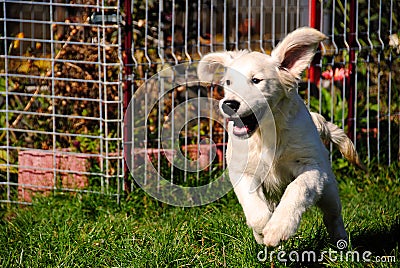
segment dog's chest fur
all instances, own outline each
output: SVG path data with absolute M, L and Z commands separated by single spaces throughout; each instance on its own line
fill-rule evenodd
M 228 143 L 227 156 L 228 165 L 230 176 L 235 176 L 237 180 L 242 176 L 248 176 L 254 178 L 254 183 L 264 187 L 264 194 L 269 203 L 278 203 L 287 186 L 302 172 L 305 166 L 314 165 L 324 165 L 324 163 L 317 162 L 315 159 L 321 159 L 321 162 L 325 161 L 323 157 L 327 152 L 320 141 L 318 134 L 306 108 L 303 103 L 298 103 L 296 98 L 290 102 L 291 109 L 281 109 L 284 111 L 291 111 L 284 114 L 274 113 L 274 121 L 264 120 L 259 129 L 249 139 L 243 140 L 236 138 L 231 135 Z M 303 120 L 298 120 L 297 116 L 303 118 Z
M 280 198 L 285 188 L 294 178 L 290 171 L 292 169 L 284 164 L 285 159 L 282 159 L 282 152 L 272 144 L 263 144 L 260 139 L 260 135 L 254 134 L 250 139 L 244 140 L 233 139 L 228 142 L 227 157 L 228 165 L 230 176 L 235 176 L 238 180 L 242 176 L 248 176 L 254 178 L 254 187 L 263 186 L 266 198 L 271 201 L 279 201 Z M 281 161 L 277 161 L 278 157 Z

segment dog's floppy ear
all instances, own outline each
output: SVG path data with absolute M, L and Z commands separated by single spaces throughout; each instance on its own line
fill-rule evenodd
M 230 51 L 228 52 L 218 52 L 210 53 L 203 57 L 199 63 L 197 69 L 198 78 L 204 82 L 212 82 L 214 75 L 218 68 L 227 66 L 233 59 L 238 57 L 244 54 L 249 52 L 247 51 Z
M 304 27 L 296 30 L 291 33 L 278 44 L 276 48 L 272 51 L 271 56 L 275 58 L 280 64 L 279 68 L 289 72 L 293 75 L 295 79 L 299 79 L 301 74 L 307 67 L 311 61 L 314 55 L 319 43 L 327 38 L 324 34 L 317 30 L 309 27 Z

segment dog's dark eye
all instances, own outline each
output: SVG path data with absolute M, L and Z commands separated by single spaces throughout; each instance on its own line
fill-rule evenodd
M 225 82 L 227 86 L 228 84 L 228 87 L 231 83 L 231 81 L 230 80 L 226 80 Z
M 261 82 L 262 80 L 263 79 L 253 78 L 251 80 L 253 84 L 257 84 Z

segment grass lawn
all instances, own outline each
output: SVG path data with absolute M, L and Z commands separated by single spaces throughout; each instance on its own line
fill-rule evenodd
M 23 207 L 2 205 L 0 212 L 0 267 L 7 267 L 262 267 L 322 267 L 399 267 L 400 259 L 399 247 L 400 235 L 400 171 L 398 163 L 388 167 L 378 168 L 368 175 L 347 167 L 336 170 L 342 197 L 344 219 L 350 238 L 350 245 L 341 251 L 329 243 L 320 212 L 315 208 L 308 211 L 304 216 L 297 234 L 279 248 L 266 248 L 255 243 L 250 230 L 246 225 L 243 213 L 232 191 L 225 197 L 209 205 L 192 208 L 181 208 L 164 205 L 147 196 L 139 189 L 130 195 L 119 205 L 108 197 L 99 195 L 79 195 L 73 196 L 61 193 L 53 196 L 36 200 L 34 205 Z M 302 262 L 294 261 L 298 256 L 300 260 L 312 260 L 311 251 L 316 253 L 317 262 Z M 388 257 L 379 259 L 386 262 L 375 262 L 381 256 L 395 256 L 397 263 Z M 268 256 L 265 261 L 259 261 L 257 257 L 264 258 L 266 252 Z M 287 255 L 277 255 L 280 250 Z M 364 262 L 363 253 L 365 258 L 372 262 Z M 272 255 L 272 263 L 268 257 Z

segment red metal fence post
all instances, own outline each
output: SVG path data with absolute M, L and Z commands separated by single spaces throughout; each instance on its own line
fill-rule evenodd
M 349 57 L 349 67 L 348 67 L 350 75 L 346 82 L 346 92 L 348 92 L 348 104 L 347 135 L 353 140 L 355 114 L 354 109 L 357 107 L 354 107 L 355 94 L 356 72 L 355 66 L 356 54 L 356 41 L 355 37 L 356 33 L 356 0 L 350 0 L 349 21 L 349 32 L 347 36 L 347 41 L 350 48 Z
M 320 30 L 320 6 L 319 1 L 315 0 L 309 0 L 309 26 L 316 29 Z M 315 55 L 314 59 L 310 66 L 309 71 L 309 77 L 308 77 L 311 83 L 313 83 L 318 84 L 320 77 L 321 72 L 321 68 L 319 67 L 314 64 L 320 61 L 321 54 L 316 54 L 318 55 Z
M 125 22 L 124 33 L 123 52 L 123 112 L 125 117 L 125 115 L 132 97 L 132 91 L 131 93 L 132 83 L 132 73 L 133 61 L 131 49 L 132 47 L 132 33 L 133 25 L 131 5 L 131 0 L 124 0 Z M 125 190 L 129 190 L 129 184 L 128 180 L 129 174 L 129 170 L 128 166 L 126 162 L 126 158 L 124 157 L 124 182 Z M 129 141 L 131 134 L 127 124 L 124 122 L 124 132 L 123 142 Z M 124 145 L 124 156 L 126 152 L 126 148 Z

